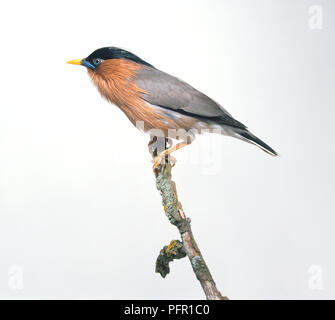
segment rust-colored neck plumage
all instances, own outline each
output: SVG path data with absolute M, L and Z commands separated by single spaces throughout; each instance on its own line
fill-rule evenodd
M 140 90 L 133 81 L 135 75 L 140 66 L 136 63 L 122 59 L 111 59 L 103 61 L 101 65 L 93 71 L 88 68 L 88 72 L 93 82 L 97 87 L 102 96 L 112 103 L 113 103 L 120 107 L 124 107 L 126 105 L 131 105 L 139 96 Z
M 158 123 L 155 123 L 157 116 L 140 97 L 141 91 L 133 80 L 137 72 L 142 66 L 134 62 L 123 59 L 111 59 L 103 61 L 99 67 L 93 71 L 88 69 L 89 74 L 93 82 L 97 87 L 102 96 L 106 98 L 110 102 L 118 106 L 135 126 L 137 121 L 143 121 L 144 130 L 146 131 L 158 127 Z
M 147 131 L 153 129 L 162 129 L 166 135 L 168 130 L 168 129 L 179 128 L 178 124 L 167 116 L 157 112 L 154 107 L 146 103 L 141 97 L 141 93 L 145 92 L 139 88 L 134 81 L 137 72 L 142 66 L 134 62 L 123 59 L 111 59 L 103 61 L 99 67 L 94 70 L 88 69 L 89 76 L 98 89 L 102 96 L 112 103 L 116 105 L 124 112 L 131 122 L 135 125 L 137 121 L 143 121 L 144 131 Z

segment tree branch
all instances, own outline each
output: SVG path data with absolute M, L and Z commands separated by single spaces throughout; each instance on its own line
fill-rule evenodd
M 156 272 L 159 272 L 164 278 L 169 272 L 169 268 L 168 264 L 175 258 L 179 259 L 187 255 L 191 263 L 194 272 L 202 287 L 207 299 L 210 300 L 228 300 L 228 297 L 223 297 L 218 290 L 197 244 L 194 238 L 191 228 L 191 220 L 186 217 L 181 204 L 178 199 L 175 182 L 171 180 L 171 173 L 172 165 L 169 163 L 162 163 L 155 169 L 156 185 L 157 189 L 160 191 L 165 213 L 171 223 L 177 227 L 181 236 L 182 242 L 175 240 L 171 241 L 170 245 L 164 247 L 161 251 L 156 263 Z M 152 153 L 154 158 L 158 151 L 150 149 L 153 142 L 149 142 L 149 151 Z

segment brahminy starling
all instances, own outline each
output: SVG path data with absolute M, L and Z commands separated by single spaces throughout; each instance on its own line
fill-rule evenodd
M 68 61 L 69 64 L 81 65 L 87 68 L 89 76 L 103 97 L 120 108 L 132 123 L 146 132 L 158 130 L 168 137 L 173 133 L 173 138 L 181 139 L 181 134 L 174 134 L 182 130 L 194 138 L 194 133 L 213 132 L 237 138 L 255 145 L 271 155 L 276 156 L 276 151 L 250 132 L 245 125 L 233 118 L 227 110 L 215 101 L 185 82 L 169 74 L 162 71 L 128 51 L 115 47 L 105 47 L 96 50 L 86 58 Z M 160 152 L 155 159 L 153 168 L 155 169 L 168 154 L 189 144 L 193 139 L 183 139 L 183 141 Z M 144 124 L 139 126 L 138 122 Z

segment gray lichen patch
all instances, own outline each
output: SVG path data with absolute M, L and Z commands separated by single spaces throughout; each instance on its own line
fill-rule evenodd
M 179 212 L 180 206 L 174 186 L 174 184 L 171 180 L 171 164 L 161 164 L 156 170 L 156 188 L 160 191 L 162 198 L 162 202 L 164 207 L 165 213 L 169 220 L 172 224 L 177 225 L 181 218 Z

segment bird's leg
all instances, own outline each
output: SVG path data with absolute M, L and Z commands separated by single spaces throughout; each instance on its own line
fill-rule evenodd
M 169 163 L 173 165 L 171 166 L 174 167 L 177 161 L 176 158 L 175 158 L 168 154 L 166 154 L 165 157 L 165 163 Z M 167 137 L 165 139 L 165 149 L 163 150 L 166 150 L 172 147 L 173 145 L 173 140 Z
M 163 159 L 166 157 L 169 157 L 171 161 L 172 159 L 173 165 L 174 165 L 176 161 L 175 158 L 171 157 L 170 154 L 171 153 L 184 147 L 190 144 L 190 142 L 186 141 L 182 141 L 184 142 L 177 143 L 177 144 L 166 149 L 155 157 L 154 159 L 153 170 L 155 171 L 156 168 L 161 164 Z

